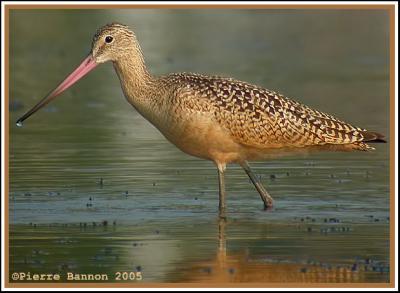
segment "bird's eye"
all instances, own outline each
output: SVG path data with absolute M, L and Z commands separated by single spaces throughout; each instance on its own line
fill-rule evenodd
M 111 36 L 106 36 L 105 41 L 107 43 L 111 43 L 113 41 L 113 37 Z

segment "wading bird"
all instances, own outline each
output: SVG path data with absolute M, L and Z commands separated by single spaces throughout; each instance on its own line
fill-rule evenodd
M 219 210 L 223 216 L 225 212 L 225 193 L 224 172 L 228 163 L 237 163 L 241 165 L 255 186 L 267 208 L 273 206 L 273 200 L 249 166 L 248 161 L 265 159 L 287 153 L 315 151 L 349 151 L 356 150 L 365 151 L 374 150 L 365 142 L 385 142 L 384 136 L 378 133 L 355 127 L 332 116 L 313 109 L 273 91 L 245 82 L 229 78 L 188 73 L 176 73 L 158 77 L 152 76 L 146 68 L 142 52 L 135 34 L 125 25 L 113 23 L 100 28 L 94 36 L 91 51 L 87 57 L 64 81 L 17 121 L 18 125 L 67 89 L 99 64 L 111 61 L 119 78 L 126 99 L 134 108 L 157 128 L 171 142 L 184 152 L 197 157 L 213 161 L 218 168 L 219 190 Z

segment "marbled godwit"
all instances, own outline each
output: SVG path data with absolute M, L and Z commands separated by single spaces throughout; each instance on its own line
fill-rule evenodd
M 228 163 L 237 163 L 241 165 L 257 189 L 266 207 L 272 206 L 273 200 L 249 166 L 248 161 L 276 156 L 285 153 L 324 150 L 332 151 L 373 150 L 366 142 L 385 142 L 383 135 L 353 126 L 327 114 L 312 109 L 280 94 L 248 83 L 228 78 L 187 73 L 179 73 L 156 77 L 152 76 L 147 70 L 141 49 L 134 33 L 125 25 L 113 23 L 99 29 L 93 39 L 91 52 L 78 68 L 69 75 L 62 83 L 16 122 L 21 126 L 23 121 L 64 91 L 99 64 L 111 61 L 120 80 L 125 97 L 134 108 L 161 131 L 166 138 L 184 152 L 194 156 L 213 161 L 217 165 L 219 184 L 219 211 L 225 213 L 225 189 L 224 172 Z

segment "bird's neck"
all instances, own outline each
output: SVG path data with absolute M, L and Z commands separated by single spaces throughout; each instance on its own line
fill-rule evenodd
M 120 80 L 121 86 L 125 96 L 129 103 L 133 105 L 145 118 L 151 120 L 151 116 L 157 103 L 157 97 L 155 89 L 156 85 L 156 80 L 148 71 L 140 51 L 132 56 L 128 56 L 120 60 L 114 61 L 113 65 Z

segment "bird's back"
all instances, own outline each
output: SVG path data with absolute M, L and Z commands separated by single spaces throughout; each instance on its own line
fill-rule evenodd
M 242 81 L 216 76 L 208 76 L 186 73 L 179 73 L 166 76 L 164 81 L 170 85 L 176 85 L 173 97 L 174 102 L 183 105 L 186 110 L 211 113 L 216 122 L 227 130 L 235 141 L 243 145 L 258 148 L 320 148 L 340 150 L 369 150 L 374 149 L 365 142 L 384 142 L 384 136 L 378 133 L 355 127 L 332 116 L 313 109 L 273 91 L 262 88 Z

